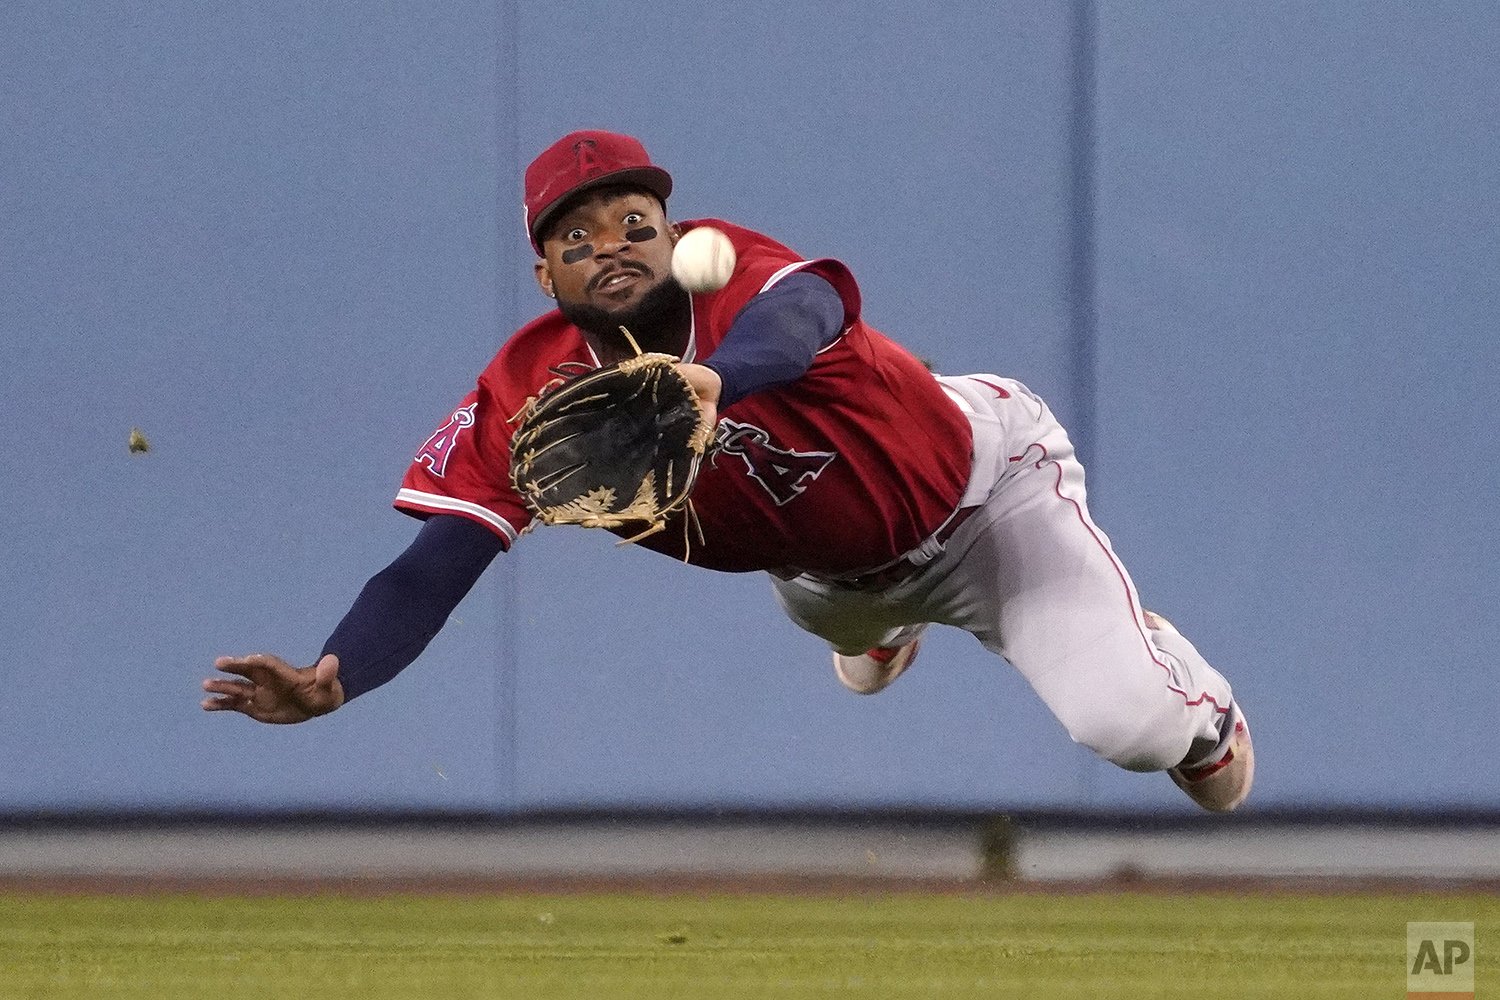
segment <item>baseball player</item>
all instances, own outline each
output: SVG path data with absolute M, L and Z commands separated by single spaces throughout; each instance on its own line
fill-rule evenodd
M 856 280 L 837 259 L 806 259 L 772 239 L 724 221 L 671 222 L 665 209 L 673 180 L 633 137 L 587 130 L 566 136 L 541 153 L 525 173 L 525 210 L 538 286 L 557 306 L 517 331 L 415 454 L 394 504 L 424 522 L 408 549 L 368 582 L 312 667 L 298 668 L 269 655 L 219 658 L 203 709 L 240 712 L 262 722 L 296 722 L 329 712 L 388 681 L 416 658 L 492 560 L 516 542 L 533 521 L 507 478 L 514 418 L 551 383 L 631 357 L 640 349 L 671 354 L 717 423 L 715 445 L 691 494 L 697 523 L 690 532 L 685 511 L 639 544 L 708 569 L 767 572 L 780 604 L 795 623 L 830 644 L 837 680 L 861 695 L 880 692 L 913 665 L 924 630 L 937 623 L 965 629 L 1020 671 L 1074 739 L 1129 771 L 1164 771 L 1198 804 L 1214 812 L 1234 809 L 1248 794 L 1254 773 L 1251 736 L 1228 683 L 1171 624 L 1142 608 L 1130 577 L 1087 511 L 1083 472 L 1065 432 L 1042 400 L 1016 380 L 995 375 L 933 376 L 918 359 L 864 322 Z M 689 293 L 671 277 L 672 249 L 681 233 L 708 224 L 728 234 L 738 259 L 728 284 L 713 293 Z

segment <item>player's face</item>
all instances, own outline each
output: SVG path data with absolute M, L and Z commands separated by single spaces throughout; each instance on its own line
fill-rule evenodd
M 618 188 L 604 188 L 581 197 L 554 222 L 543 243 L 544 258 L 536 263 L 536 276 L 544 293 L 555 296 L 562 305 L 588 306 L 611 315 L 630 312 L 652 291 L 671 279 L 671 253 L 677 237 L 659 201 L 648 193 Z

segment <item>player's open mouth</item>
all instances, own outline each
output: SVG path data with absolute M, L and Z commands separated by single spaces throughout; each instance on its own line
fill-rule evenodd
M 621 268 L 605 274 L 595 279 L 592 285 L 592 290 L 596 292 L 609 293 L 623 289 L 645 278 L 645 274 L 631 268 Z

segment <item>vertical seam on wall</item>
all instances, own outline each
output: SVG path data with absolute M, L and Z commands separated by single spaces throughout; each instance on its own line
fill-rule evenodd
M 1095 162 L 1096 158 L 1095 73 L 1096 19 L 1095 0 L 1075 0 L 1073 5 L 1072 70 L 1070 85 L 1069 211 L 1070 215 L 1068 286 L 1072 372 L 1071 386 L 1076 415 L 1069 433 L 1086 469 L 1095 455 L 1097 403 L 1097 332 L 1095 214 Z
M 495 244 L 494 292 L 495 318 L 502 328 L 513 323 L 518 305 L 514 277 L 503 263 L 508 255 L 504 252 L 507 224 L 513 217 L 512 171 L 520 162 L 519 123 L 513 109 L 519 108 L 519 0 L 497 0 L 497 20 L 495 90 L 495 139 L 496 149 L 494 238 Z M 519 809 L 518 732 L 519 655 L 516 569 L 512 557 L 501 566 L 496 616 L 498 626 L 494 716 L 500 729 L 493 744 L 503 759 L 491 762 L 498 786 L 496 806 L 501 812 Z

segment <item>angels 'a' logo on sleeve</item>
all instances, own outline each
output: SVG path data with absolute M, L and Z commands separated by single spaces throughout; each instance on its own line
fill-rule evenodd
M 433 475 L 440 478 L 445 475 L 447 464 L 462 431 L 475 423 L 476 402 L 456 410 L 445 424 L 438 428 L 419 450 L 414 459 L 415 463 L 425 465 Z
M 779 507 L 803 494 L 809 486 L 838 455 L 834 452 L 785 450 L 771 445 L 769 434 L 762 428 L 721 418 L 718 426 L 716 449 L 714 459 L 715 465 L 719 454 L 735 455 L 743 461 L 748 474 L 765 489 Z

